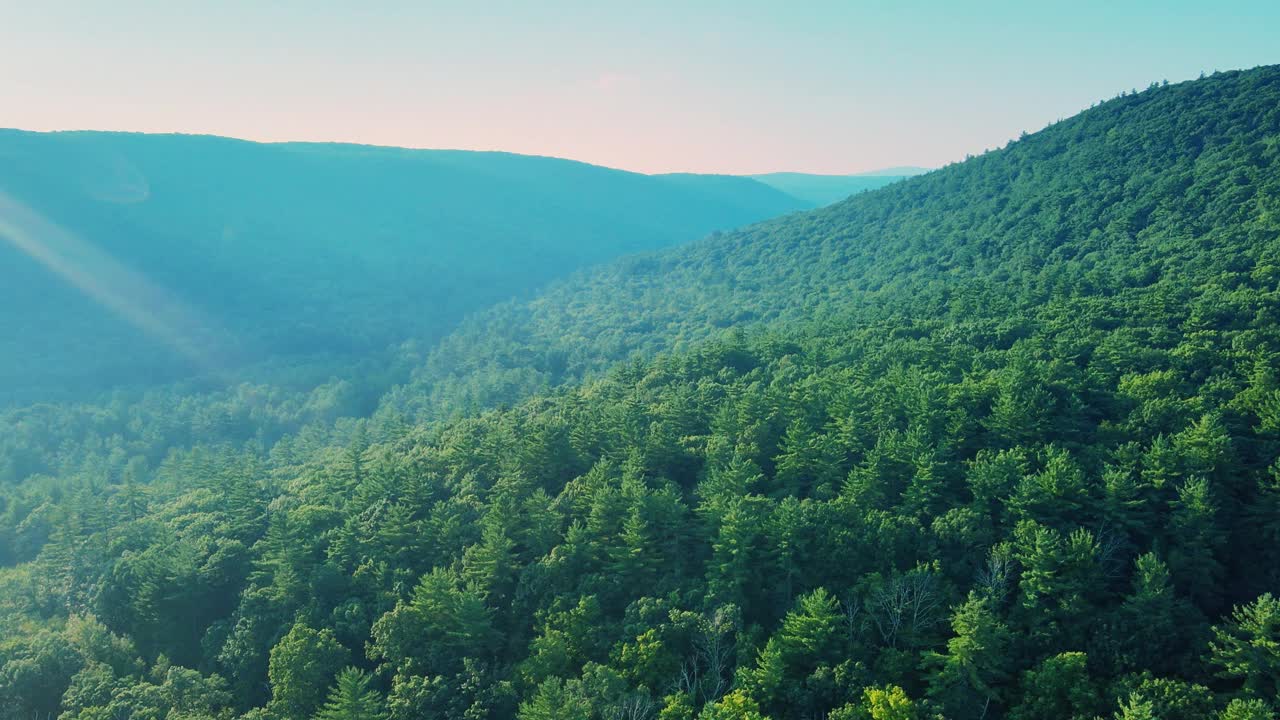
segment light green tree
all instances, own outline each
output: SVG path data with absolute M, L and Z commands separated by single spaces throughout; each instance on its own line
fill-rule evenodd
M 383 720 L 387 717 L 381 695 L 371 687 L 372 677 L 357 668 L 349 667 L 340 672 L 324 706 L 316 716 L 316 720 Z
M 1236 608 L 1228 622 L 1213 628 L 1214 639 L 1210 642 L 1210 662 L 1218 668 L 1220 677 L 1241 680 L 1245 690 L 1274 701 L 1280 694 L 1280 600 L 1268 592 L 1246 606 Z
M 281 717 L 298 720 L 309 717 L 325 700 L 325 691 L 336 674 L 349 660 L 349 653 L 336 639 L 330 629 L 315 630 L 302 623 L 297 623 L 270 651 L 268 675 L 272 693 L 270 709 Z

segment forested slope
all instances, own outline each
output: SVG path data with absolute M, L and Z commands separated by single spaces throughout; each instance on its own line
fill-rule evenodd
M 0 494 L 0 717 L 187 717 L 586 720 L 849 720 L 853 718 L 1266 719 L 1280 708 L 1280 458 L 1280 68 L 1262 68 L 1120 97 L 985 156 L 811 212 L 583 275 L 528 304 L 504 307 L 471 324 L 371 421 L 355 424 L 342 447 L 316 448 L 303 432 L 264 453 L 223 444 L 127 464 L 118 472 L 31 479 Z M 497 399 L 511 406 L 417 427 L 403 421 L 403 407 L 431 416 Z M 528 391 L 592 375 L 585 383 L 521 400 Z
M 747 178 L 690 176 L 674 181 L 551 158 L 459 151 L 424 151 L 328 144 L 262 144 L 215 137 L 82 132 L 61 133 L 0 132 L 0 365 L 0 401 L 82 398 L 120 384 L 145 385 L 204 373 L 237 380 L 246 365 L 289 358 L 363 355 L 409 339 L 429 341 L 452 327 L 464 314 L 528 292 L 572 270 L 632 252 L 659 248 L 811 205 Z
M 994 152 L 806 214 L 768 221 L 675 250 L 631 258 L 560 284 L 531 301 L 505 304 L 476 315 L 432 353 L 404 394 L 390 398 L 392 407 L 423 418 L 458 408 L 486 407 L 571 380 L 630 356 L 686 347 L 730 327 L 806 322 L 825 317 L 962 317 L 996 310 L 1011 318 L 1020 313 L 1009 302 L 1030 309 L 1053 297 L 1137 294 L 1166 278 L 1189 292 L 1223 273 L 1275 262 L 1276 71 L 1268 68 L 1122 96 Z

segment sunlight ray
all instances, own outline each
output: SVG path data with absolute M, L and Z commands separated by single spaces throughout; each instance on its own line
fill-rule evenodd
M 212 322 L 185 304 L 172 294 L 121 263 L 102 250 L 47 219 L 10 195 L 0 191 L 0 239 L 8 242 L 86 296 L 138 329 L 182 355 L 204 372 L 216 371 L 221 365 L 218 361 L 217 334 Z

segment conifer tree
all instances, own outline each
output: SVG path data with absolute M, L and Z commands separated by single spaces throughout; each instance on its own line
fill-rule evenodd
M 315 716 L 315 720 L 386 720 L 387 716 L 381 695 L 371 687 L 372 677 L 354 667 L 349 667 L 338 673 L 335 683 L 329 694 L 327 702 Z

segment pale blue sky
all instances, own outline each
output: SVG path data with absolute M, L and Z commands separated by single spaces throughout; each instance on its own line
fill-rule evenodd
M 566 157 L 639 171 L 763 172 L 784 170 L 843 173 L 896 165 L 940 165 L 989 148 L 1128 89 L 1163 79 L 1180 81 L 1208 72 L 1280 62 L 1280 2 L 1080 1 L 1073 2 L 809 1 L 545 0 L 541 2 L 345 2 L 318 0 L 0 0 L 0 125 L 40 130 L 78 128 L 211 133 L 263 140 L 336 140 L 413 147 L 491 149 Z

